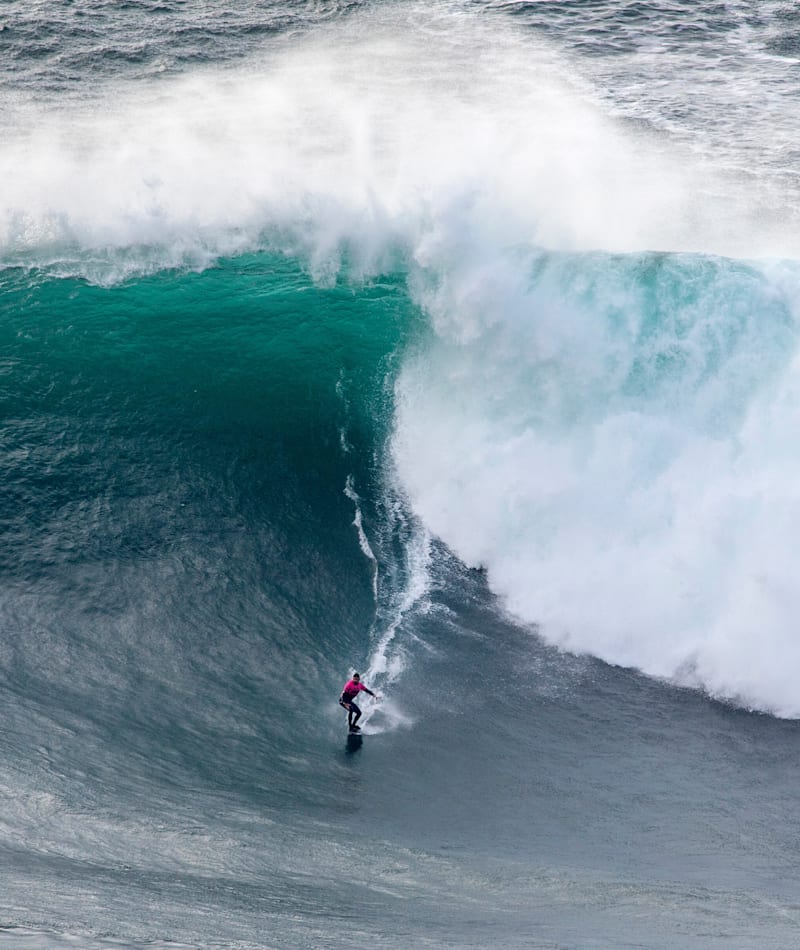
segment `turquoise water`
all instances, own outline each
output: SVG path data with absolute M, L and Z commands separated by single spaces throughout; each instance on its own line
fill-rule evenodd
M 798 193 L 794 141 L 796 16 L 782 4 L 364 3 L 122 4 L 83 0 L 66 5 L 7 3 L 0 16 L 0 99 L 8 128 L 0 148 L 0 453 L 0 856 L 0 943 L 12 947 L 418 947 L 789 948 L 797 935 L 797 538 Z M 354 668 L 383 698 L 366 704 L 363 740 L 348 740 L 337 694 Z
M 317 289 L 290 261 L 264 255 L 223 263 L 200 274 L 164 274 L 108 288 L 32 273 L 7 273 L 3 313 L 7 425 L 4 440 L 6 506 L 4 566 L 11 590 L 9 644 L 28 640 L 15 610 L 34 609 L 45 649 L 63 637 L 64 609 L 69 601 L 75 626 L 97 628 L 80 650 L 88 664 L 114 628 L 125 643 L 139 625 L 160 627 L 166 619 L 144 620 L 161 599 L 173 598 L 182 627 L 195 628 L 192 638 L 213 643 L 220 622 L 235 639 L 254 619 L 291 645 L 291 655 L 268 663 L 281 692 L 305 678 L 295 661 L 307 651 L 320 664 L 338 642 L 338 661 L 345 664 L 355 631 L 367 632 L 374 607 L 371 570 L 357 544 L 353 503 L 343 493 L 348 480 L 367 491 L 380 481 L 373 457 L 387 436 L 380 413 L 387 362 L 400 345 L 410 308 L 395 284 Z M 97 684 L 124 717 L 131 696 L 118 697 L 117 674 L 107 687 Z M 125 644 L 113 647 L 104 663 L 125 665 Z M 191 589 L 196 582 L 206 591 L 200 601 Z M 228 598 L 244 600 L 232 612 Z

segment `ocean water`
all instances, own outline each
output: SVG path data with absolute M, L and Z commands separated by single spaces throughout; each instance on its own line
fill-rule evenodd
M 800 139 L 800 12 L 779 0 L 587 0 L 392 2 L 9 0 L 0 8 L 0 459 L 0 948 L 485 948 L 793 948 L 800 944 L 800 552 Z M 382 698 L 365 704 L 363 737 L 348 738 L 337 695 L 354 668 Z

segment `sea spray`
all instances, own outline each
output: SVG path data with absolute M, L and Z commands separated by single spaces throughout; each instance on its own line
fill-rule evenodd
M 104 283 L 166 267 L 205 268 L 221 257 L 267 247 L 299 255 L 317 280 L 330 283 L 341 271 L 344 250 L 350 275 L 368 278 L 411 260 L 425 270 L 439 243 L 460 232 L 464 239 L 462 266 L 480 282 L 485 252 L 507 244 L 569 250 L 701 250 L 734 254 L 798 250 L 792 227 L 776 233 L 757 188 L 744 189 L 727 167 L 718 171 L 676 147 L 610 119 L 588 87 L 574 80 L 571 59 L 541 38 L 477 16 L 428 13 L 425 5 L 411 4 L 335 24 L 228 70 L 201 68 L 188 75 L 151 77 L 131 87 L 122 82 L 83 89 L 78 99 L 27 101 L 25 92 L 5 91 L 6 106 L 20 115 L 0 145 L 0 177 L 15 186 L 0 191 L 0 261 L 28 266 L 50 264 Z

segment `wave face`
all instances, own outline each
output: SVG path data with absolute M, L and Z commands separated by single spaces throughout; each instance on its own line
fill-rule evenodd
M 0 193 L 0 393 L 4 417 L 0 495 L 1 941 L 11 947 L 130 946 L 344 947 L 361 938 L 376 946 L 706 946 L 711 931 L 729 947 L 790 946 L 798 863 L 784 825 L 793 820 L 800 661 L 797 645 L 798 336 L 800 195 L 794 157 L 797 17 L 783 3 L 686 4 L 244 2 L 231 11 L 169 1 L 131 5 L 85 0 L 58 11 L 14 0 L 1 15 L 0 101 L 8 121 L 0 148 Z M 364 740 L 346 744 L 336 696 L 354 665 L 384 698 L 365 707 Z
M 380 438 L 381 363 L 395 346 L 405 302 L 396 287 L 372 285 L 355 299 L 349 289 L 316 290 L 292 263 L 263 256 L 227 262 L 201 274 L 162 274 L 111 289 L 19 271 L 7 271 L 3 286 L 4 402 L 9 423 L 4 438 L 6 645 L 15 671 L 46 691 L 55 684 L 36 673 L 42 655 L 51 654 L 50 675 L 63 684 L 75 666 L 94 702 L 109 701 L 125 717 L 142 686 L 131 667 L 153 680 L 162 714 L 185 650 L 212 652 L 197 675 L 217 677 L 226 692 L 232 661 L 263 669 L 286 689 L 303 683 L 297 657 L 325 669 L 337 643 L 342 661 L 352 647 L 353 628 L 368 628 L 375 608 L 371 570 L 357 544 L 353 521 L 357 496 L 346 497 L 346 483 L 372 483 L 372 449 Z M 285 659 L 251 655 L 253 626 L 292 647 Z M 132 693 L 121 703 L 118 693 L 123 684 Z M 68 656 L 58 644 L 71 643 Z

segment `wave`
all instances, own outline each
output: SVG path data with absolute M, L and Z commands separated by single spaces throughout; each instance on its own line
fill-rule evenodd
M 382 526 L 407 549 L 372 632 L 385 648 L 409 604 L 424 603 L 430 534 L 440 537 L 469 564 L 482 565 L 509 609 L 556 643 L 783 715 L 800 715 L 792 629 L 796 460 L 787 436 L 796 414 L 797 233 L 791 191 L 784 219 L 770 202 L 775 183 L 743 179 L 655 133 L 637 131 L 609 116 L 600 97 L 574 78 L 571 57 L 540 38 L 449 4 L 436 11 L 411 3 L 368 11 L 304 37 L 278 36 L 246 65 L 98 92 L 115 104 L 100 111 L 95 92 L 59 110 L 45 101 L 16 103 L 19 123 L 0 148 L 0 174 L 17 185 L 0 198 L 1 263 L 110 287 L 123 298 L 153 280 L 168 294 L 169 268 L 203 269 L 203 293 L 215 293 L 229 321 L 224 275 L 243 262 L 236 281 L 272 280 L 249 261 L 298 262 L 292 294 L 313 285 L 368 302 L 381 294 L 387 274 L 403 315 L 373 323 L 365 310 L 350 325 L 344 349 L 358 351 L 380 326 L 370 364 L 387 383 L 379 391 L 370 383 L 357 421 L 382 459 L 371 496 L 351 474 L 342 442 L 333 477 L 374 594 Z M 309 354 L 302 334 L 287 333 L 276 373 L 284 384 Z M 102 319 L 101 290 L 69 281 Z M 312 330 L 319 342 L 341 346 L 343 338 L 324 334 L 328 313 Z M 380 645 L 371 659 L 376 673 L 391 667 Z M 340 368 L 332 361 L 325 374 L 335 388 Z M 315 378 L 313 366 L 304 361 L 296 378 Z M 187 318 L 182 341 L 196 332 Z M 236 351 L 261 355 L 249 342 Z
M 384 362 L 398 346 L 409 303 L 390 281 L 353 294 L 349 287 L 315 288 L 292 261 L 262 255 L 225 262 L 200 274 L 161 274 L 108 288 L 38 272 L 4 271 L 0 296 L 4 358 L 0 389 L 7 421 L 3 437 L 2 674 L 8 693 L 21 701 L 7 716 L 28 715 L 30 704 L 44 703 L 48 716 L 76 718 L 94 735 L 93 715 L 127 733 L 138 722 L 140 736 L 162 733 L 165 710 L 189 744 L 197 724 L 233 731 L 232 743 L 210 744 L 201 761 L 229 763 L 234 745 L 252 741 L 253 706 L 265 710 L 257 695 L 300 688 L 321 704 L 333 696 L 348 663 L 367 658 L 375 610 L 374 563 L 361 550 L 367 536 L 353 524 L 353 497 L 370 526 L 376 521 L 374 453 L 390 422 L 380 412 Z M 281 738 L 279 716 L 266 714 L 259 735 Z M 346 428 L 350 450 L 343 452 L 335 434 Z M 155 740 L 149 756 L 154 770 L 162 754 Z

